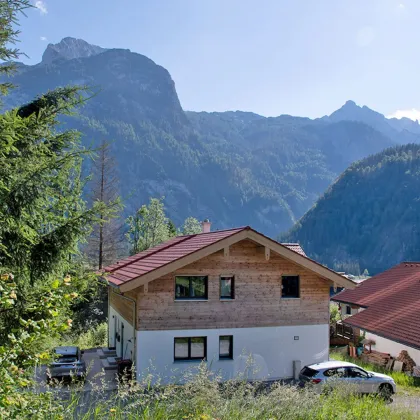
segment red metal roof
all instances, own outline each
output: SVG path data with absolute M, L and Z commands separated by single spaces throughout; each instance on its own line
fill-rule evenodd
M 282 243 L 282 245 L 283 245 L 295 252 L 296 252 L 301 255 L 306 257 L 307 256 L 303 249 L 300 245 L 301 244 L 295 243 Z
M 345 323 L 366 330 L 383 337 L 420 349 L 420 263 L 404 262 L 384 272 L 366 280 L 353 290 L 346 290 L 331 298 L 336 301 L 358 305 L 367 308 L 353 316 L 346 318 Z
M 244 230 L 251 230 L 250 226 L 238 228 L 184 236 L 175 237 L 159 245 L 122 260 L 104 268 L 103 272 L 108 273 L 107 280 L 118 286 L 168 264 L 199 250 L 240 232 Z M 301 255 L 306 256 L 299 244 L 282 244 Z

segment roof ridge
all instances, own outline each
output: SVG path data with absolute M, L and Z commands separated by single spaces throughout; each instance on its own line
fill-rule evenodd
M 169 240 L 166 246 L 163 246 L 157 249 L 156 250 L 145 255 L 143 255 L 136 259 L 132 260 L 129 261 L 124 264 L 118 266 L 110 271 L 105 272 L 108 273 L 112 273 L 115 271 L 137 262 L 145 258 L 155 254 L 164 250 L 174 245 L 171 240 Z M 186 241 L 187 240 L 196 236 L 198 235 L 196 234 L 192 234 L 194 235 L 190 235 L 182 237 L 175 237 L 172 239 L 179 238 L 184 238 L 176 242 L 176 244 L 179 244 Z
M 239 227 L 231 228 L 212 231 L 206 232 L 201 232 L 196 234 L 188 235 L 181 235 L 177 237 L 191 237 L 199 235 L 212 234 L 222 232 L 224 232 L 236 230 L 242 230 L 251 229 L 250 226 L 241 226 Z

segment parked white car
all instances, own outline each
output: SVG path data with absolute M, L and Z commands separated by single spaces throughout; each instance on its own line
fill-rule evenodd
M 392 377 L 379 373 L 367 371 L 352 363 L 334 360 L 305 366 L 301 371 L 299 377 L 300 381 L 299 385 L 304 386 L 310 383 L 317 392 L 322 392 L 326 385 L 335 386 L 341 384 L 348 384 L 354 387 L 355 391 L 365 394 L 374 393 L 380 394 L 387 398 L 396 392 L 396 385 Z

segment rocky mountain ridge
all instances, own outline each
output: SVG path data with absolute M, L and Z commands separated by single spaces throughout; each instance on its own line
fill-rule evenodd
M 112 141 L 112 149 L 118 163 L 121 185 L 121 194 L 126 203 L 125 215 L 132 213 L 151 196 L 165 197 L 165 204 L 169 215 L 177 224 L 191 215 L 201 219 L 211 218 L 215 229 L 249 224 L 272 237 L 286 230 L 305 213 L 338 175 L 354 161 L 400 142 L 394 131 L 387 132 L 367 123 L 365 118 L 353 119 L 334 116 L 314 120 L 286 115 L 268 118 L 248 112 L 185 112 L 180 105 L 174 82 L 168 71 L 145 56 L 122 49 L 108 49 L 88 44 L 81 40 L 66 38 L 58 44 L 48 46 L 42 62 L 33 66 L 22 65 L 13 81 L 18 87 L 6 100 L 7 107 L 17 106 L 50 89 L 68 84 L 89 85 L 98 93 L 74 116 L 65 121 L 67 127 L 79 129 L 83 134 L 82 141 L 88 147 L 95 147 L 104 139 Z M 417 142 L 417 133 L 405 130 Z

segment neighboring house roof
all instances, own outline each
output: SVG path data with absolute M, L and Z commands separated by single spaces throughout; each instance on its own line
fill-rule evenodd
M 337 284 L 350 288 L 356 287 L 354 283 L 331 270 L 306 257 L 301 247 L 297 244 L 289 244 L 283 245 L 267 237 L 248 227 L 242 227 L 233 229 L 176 237 L 164 243 L 118 262 L 105 268 L 103 271 L 108 281 L 119 288 L 121 292 L 131 290 L 139 286 L 185 266 L 242 240 L 248 239 L 267 247 L 272 250 L 302 266 Z
M 346 290 L 334 296 L 331 300 L 357 305 L 367 309 L 345 319 L 345 323 L 383 337 L 420 349 L 420 263 L 404 262 L 388 270 L 366 280 L 353 290 Z
M 300 245 L 301 244 L 295 243 L 280 243 L 284 246 L 285 246 L 293 251 L 298 253 L 299 254 L 306 257 L 306 254 L 303 249 Z

